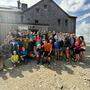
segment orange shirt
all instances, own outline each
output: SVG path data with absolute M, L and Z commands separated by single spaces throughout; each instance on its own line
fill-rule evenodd
M 48 51 L 48 52 L 52 51 L 52 44 L 51 43 L 47 43 L 43 45 L 44 51 Z

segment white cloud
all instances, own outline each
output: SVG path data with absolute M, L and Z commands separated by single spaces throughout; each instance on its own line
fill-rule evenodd
M 84 7 L 82 9 L 83 11 L 88 10 L 90 10 L 90 4 L 88 4 L 84 5 Z
M 78 17 L 77 21 L 80 21 L 89 17 L 90 17 L 90 13 L 87 13 L 82 16 Z
M 6 6 L 17 6 L 17 1 L 19 0 L 0 0 L 0 5 L 3 6 L 1 5 Z M 27 3 L 30 7 L 31 6 L 40 1 L 41 0 L 20 0 L 22 4 L 23 3 Z
M 85 0 L 62 0 L 60 4 L 60 7 L 64 9 L 65 11 L 70 12 L 75 12 L 81 9 L 84 4 L 85 4 Z
M 26 3 L 30 6 L 31 6 L 40 1 L 41 0 L 21 0 L 21 2 Z
M 77 31 L 76 29 L 77 35 L 83 35 L 85 39 L 86 42 L 90 42 L 90 23 L 86 23 L 85 21 L 83 22 L 77 26 Z
M 0 6 L 16 6 L 17 3 L 16 0 L 0 0 Z

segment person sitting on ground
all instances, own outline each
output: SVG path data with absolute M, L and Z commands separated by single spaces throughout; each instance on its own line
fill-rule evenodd
M 27 58 L 28 59 L 27 49 L 26 51 L 25 47 L 22 47 L 21 54 L 20 52 L 21 61 L 22 63 L 27 64 L 28 62 Z
M 19 56 L 16 51 L 13 51 L 13 53 L 10 59 L 13 65 L 13 67 L 15 67 L 20 63 L 20 59 Z

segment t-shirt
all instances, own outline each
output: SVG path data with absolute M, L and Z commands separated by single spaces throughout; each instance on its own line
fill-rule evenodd
M 60 49 L 60 43 L 58 42 L 54 42 L 54 48 L 56 49 Z
M 26 57 L 27 53 L 27 50 L 23 51 L 21 51 L 21 55 L 25 55 Z
M 32 41 L 28 43 L 28 49 L 29 51 L 33 51 L 34 49 L 34 45 L 35 47 L 34 41 L 33 43 Z
M 43 45 L 44 51 L 48 51 L 48 52 L 52 51 L 52 44 L 51 43 L 47 43 Z
M 41 41 L 41 37 L 36 37 L 35 40 L 36 42 L 40 42 Z
M 12 55 L 10 59 L 11 59 L 12 62 L 18 62 L 19 60 L 19 56 L 17 55 Z

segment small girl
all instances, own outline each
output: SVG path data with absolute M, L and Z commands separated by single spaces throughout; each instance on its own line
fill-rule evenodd
M 13 53 L 10 59 L 14 67 L 16 67 L 19 63 L 19 55 L 15 52 L 17 51 L 13 51 Z
M 68 46 L 66 49 L 66 54 L 67 62 L 69 65 L 70 61 L 70 48 Z
M 78 40 L 76 40 L 75 45 L 75 61 L 79 61 L 80 59 L 80 54 L 79 56 L 80 52 L 80 44 Z

